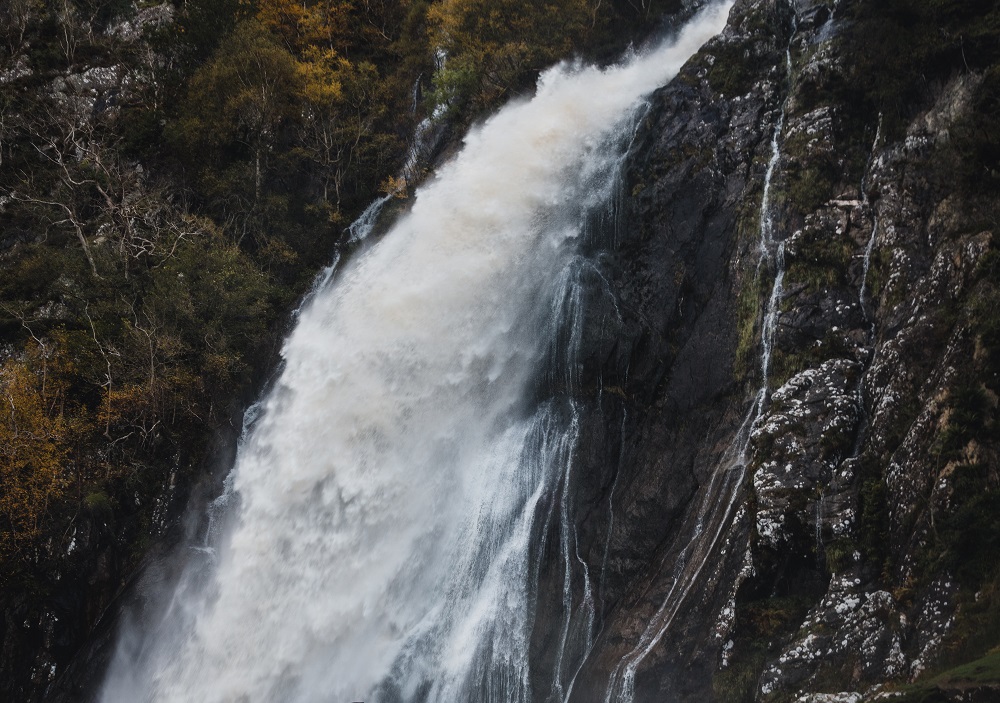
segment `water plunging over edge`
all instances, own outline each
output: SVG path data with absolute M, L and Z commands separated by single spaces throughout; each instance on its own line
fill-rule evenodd
M 421 190 L 412 209 L 374 246 L 350 261 L 334 281 L 331 265 L 298 313 L 298 325 L 284 346 L 285 366 L 273 391 L 248 416 L 247 428 L 212 535 L 223 535 L 198 551 L 207 555 L 175 590 L 164 615 L 121 652 L 103 688 L 103 701 L 298 701 L 383 699 L 526 701 L 532 699 L 528 658 L 533 583 L 537 580 L 535 517 L 547 503 L 546 531 L 555 513 L 568 591 L 572 559 L 584 565 L 584 629 L 589 650 L 594 626 L 594 596 L 567 510 L 578 421 L 573 400 L 553 398 L 534 408 L 527 401 L 548 341 L 569 324 L 565 364 L 569 391 L 574 383 L 581 277 L 588 264 L 573 252 L 591 211 L 609 206 L 624 143 L 643 96 L 673 76 L 687 58 L 724 25 L 730 2 L 703 10 L 669 45 L 609 70 L 564 66 L 543 76 L 536 99 L 512 104 L 468 135 L 463 151 Z M 568 697 L 580 666 L 576 657 L 566 658 L 574 615 L 566 613 L 552 689 Z M 355 230 L 366 235 L 383 203 L 376 202 Z

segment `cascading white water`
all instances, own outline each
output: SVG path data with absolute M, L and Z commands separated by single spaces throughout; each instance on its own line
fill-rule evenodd
M 703 10 L 672 43 L 607 70 L 565 65 L 544 74 L 534 98 L 508 106 L 469 135 L 460 154 L 420 191 L 411 209 L 384 238 L 314 290 L 283 350 L 284 369 L 241 447 L 227 496 L 229 524 L 209 553 L 211 563 L 184 576 L 160 624 L 148 624 L 146 634 L 126 637 L 101 694 L 105 703 L 165 702 L 524 701 L 533 699 L 528 653 L 536 572 L 532 541 L 539 515 L 549 515 L 543 530 L 557 529 L 566 563 L 578 558 L 567 503 L 577 428 L 573 401 L 531 402 L 541 360 L 581 300 L 578 283 L 586 265 L 574 252 L 589 214 L 610 203 L 623 141 L 642 97 L 671 77 L 691 54 L 724 26 L 730 3 Z M 551 691 L 567 697 L 580 663 L 568 654 L 570 633 L 580 629 L 568 612 Z M 585 569 L 583 630 L 593 629 L 593 595 Z M 578 334 L 570 320 L 569 347 Z
M 425 118 L 416 127 L 405 162 L 398 175 L 398 183 L 385 194 L 371 202 L 358 218 L 349 226 L 347 231 L 349 244 L 361 242 L 371 234 L 385 206 L 394 198 L 405 194 L 407 186 L 418 181 L 421 165 L 427 156 L 427 137 L 433 126 L 432 120 Z M 325 275 L 319 278 L 325 284 Z
M 780 141 L 786 116 L 786 105 L 783 104 L 771 141 L 771 154 L 766 171 L 759 216 L 761 236 L 759 247 L 760 256 L 758 268 L 769 259 L 774 271 L 774 277 L 763 320 L 761 335 L 761 386 L 756 397 L 755 404 L 750 413 L 753 418 L 750 426 L 756 423 L 763 413 L 768 394 L 770 371 L 779 307 L 784 291 L 783 287 L 785 271 L 785 240 L 776 241 L 774 237 L 774 226 L 770 195 L 773 175 L 780 156 Z M 786 51 L 786 75 L 790 81 L 792 75 L 791 38 Z M 742 441 L 740 452 L 744 456 L 748 448 L 750 438 L 748 433 Z M 792 36 L 797 31 L 793 28 Z

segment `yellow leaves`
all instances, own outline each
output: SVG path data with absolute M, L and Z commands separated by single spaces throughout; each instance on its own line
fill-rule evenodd
M 96 478 L 95 470 L 100 469 L 104 478 L 110 476 L 113 468 L 106 452 L 109 447 L 140 430 L 140 418 L 155 424 L 153 417 L 159 388 L 171 387 L 175 380 L 168 377 L 147 382 L 127 382 L 117 386 L 118 368 L 104 376 L 106 382 L 100 387 L 90 386 L 73 360 L 88 353 L 82 346 L 93 339 L 80 331 L 53 330 L 44 338 L 30 341 L 20 357 L 7 360 L 0 367 L 0 561 L 19 555 L 27 557 L 51 535 L 56 513 L 66 509 L 67 490 L 72 482 L 77 489 Z M 106 449 L 96 455 L 88 455 L 81 450 L 102 435 L 108 439 L 97 439 Z M 92 413 L 81 400 L 95 395 L 100 391 L 99 404 Z
M 294 44 L 300 33 L 299 27 L 307 12 L 303 4 L 294 0 L 264 0 L 258 4 L 257 18 L 273 33 L 283 38 L 290 47 Z
M 147 411 L 149 402 L 149 389 L 147 384 L 140 385 L 131 383 L 121 387 L 112 387 L 106 390 L 98 411 L 98 420 L 103 429 L 125 422 L 134 422 L 134 418 L 143 414 Z
M 260 0 L 257 19 L 266 29 L 279 38 L 296 59 L 296 75 L 300 79 L 300 96 L 314 109 L 340 102 L 343 96 L 341 74 L 351 70 L 351 65 L 339 50 L 357 33 L 351 24 L 352 3 L 329 0 L 312 1 L 278 0 Z
M 342 42 L 349 32 L 348 28 L 351 8 L 348 3 L 329 0 L 308 2 L 289 0 L 259 0 L 257 17 L 270 31 L 280 38 L 291 51 L 299 53 L 312 46 L 320 46 L 331 48 Z
M 405 199 L 408 197 L 407 190 L 407 182 L 405 178 L 393 176 L 389 175 L 379 186 L 379 191 L 384 194 L 393 196 L 398 199 Z
M 343 66 L 347 63 L 345 59 L 340 59 L 332 49 L 321 49 L 317 47 L 310 47 L 304 52 L 302 61 L 297 62 L 296 72 L 302 83 L 302 95 L 306 102 L 315 108 L 324 108 L 340 101 L 343 93 L 339 73 Z
M 324 45 L 331 48 L 340 45 L 351 32 L 350 23 L 350 16 L 351 8 L 349 3 L 330 0 L 325 0 L 318 2 L 313 2 L 307 11 L 300 26 L 304 44 Z
M 64 416 L 63 409 L 66 378 L 63 372 L 69 368 L 69 362 L 54 350 L 33 346 L 23 360 L 9 360 L 0 367 L 0 494 L 0 556 L 5 556 L 30 544 L 39 537 L 44 517 L 51 505 L 62 497 L 68 480 L 65 468 L 71 444 L 79 428 L 78 424 Z

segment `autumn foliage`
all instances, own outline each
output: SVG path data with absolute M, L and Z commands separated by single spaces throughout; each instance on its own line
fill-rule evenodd
M 5 402 L 0 425 L 0 513 L 5 527 L 0 534 L 0 553 L 6 554 L 25 544 L 30 544 L 41 532 L 41 523 L 51 502 L 61 498 L 66 482 L 62 469 L 68 452 L 65 423 L 61 416 L 53 417 L 46 413 L 45 398 L 38 392 L 33 375 L 22 366 L 8 362 L 0 372 Z
M 47 347 L 32 342 L 21 360 L 9 360 L 0 367 L 0 534 L 0 559 L 34 544 L 41 534 L 50 509 L 61 500 L 70 482 L 71 450 L 86 425 L 85 419 L 67 407 L 67 390 L 74 371 L 72 363 L 55 343 Z

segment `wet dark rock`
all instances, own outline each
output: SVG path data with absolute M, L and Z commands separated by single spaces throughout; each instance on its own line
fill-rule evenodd
M 590 406 L 591 438 L 585 442 L 575 497 L 581 554 L 604 586 L 599 605 L 600 634 L 576 681 L 572 701 L 600 701 L 625 662 L 636 662 L 634 700 L 791 700 L 850 703 L 870 700 L 884 683 L 909 681 L 935 662 L 955 625 L 958 584 L 949 570 L 920 571 L 934 534 L 933 511 L 947 512 L 954 466 L 933 460 L 957 385 L 972 369 L 975 341 L 956 311 L 972 299 L 979 264 L 993 237 L 957 195 L 944 163 L 949 126 L 962 115 L 977 78 L 960 76 L 940 88 L 936 104 L 915 119 L 904 137 L 890 139 L 853 127 L 852 105 L 838 104 L 828 90 L 844 77 L 843 40 L 852 31 L 830 4 L 800 0 L 792 46 L 792 77 L 785 83 L 784 43 L 791 21 L 781 2 L 738 2 L 726 32 L 704 48 L 669 86 L 657 93 L 634 143 L 626 173 L 624 226 L 595 258 L 614 300 L 591 301 L 597 336 L 584 335 L 588 383 L 616 396 Z M 753 429 L 745 466 L 728 463 L 760 379 L 760 319 L 774 272 L 758 265 L 759 205 L 771 134 L 790 84 L 772 189 L 775 238 L 785 242 L 785 271 L 765 407 Z M 732 495 L 733 509 L 699 513 L 704 498 Z M 704 552 L 690 550 L 690 535 L 719 530 Z M 736 52 L 753 76 L 723 68 Z M 746 477 L 734 490 L 717 488 L 738 474 Z M 658 621 L 669 623 L 652 640 L 644 638 Z M 692 559 L 706 560 L 702 569 L 684 567 Z M 752 329 L 751 352 L 739 341 Z M 670 590 L 679 584 L 686 590 L 679 601 Z M 595 427 L 622 427 L 610 436 Z

